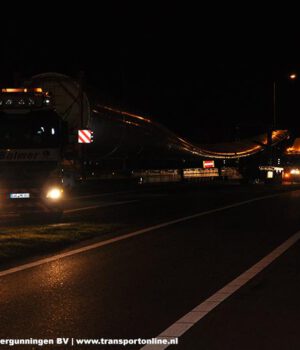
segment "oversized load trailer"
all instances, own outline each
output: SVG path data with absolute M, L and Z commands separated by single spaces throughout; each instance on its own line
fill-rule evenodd
M 199 162 L 206 158 L 217 159 L 236 159 L 250 156 L 265 150 L 269 146 L 274 145 L 287 138 L 289 134 L 286 130 L 273 131 L 269 141 L 267 134 L 236 142 L 207 145 L 194 144 L 180 137 L 160 124 L 149 118 L 124 111 L 118 108 L 105 105 L 97 92 L 90 88 L 83 89 L 81 83 L 65 75 L 54 73 L 44 73 L 32 77 L 28 84 L 32 86 L 40 86 L 52 96 L 55 109 L 68 124 L 69 135 L 76 135 L 77 129 L 88 129 L 94 132 L 94 143 L 84 146 L 73 143 L 73 159 L 80 158 L 89 161 L 99 161 L 103 164 L 108 163 L 112 168 L 118 164 L 130 164 L 133 169 L 158 168 L 181 168 L 186 167 L 193 162 L 199 166 Z M 182 115 L 183 123 L 186 121 Z

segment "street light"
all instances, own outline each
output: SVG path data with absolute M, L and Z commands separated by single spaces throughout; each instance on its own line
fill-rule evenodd
M 277 111 L 277 95 L 278 85 L 276 79 L 274 79 L 273 82 L 273 122 L 268 132 L 267 141 L 269 151 L 269 165 L 273 165 L 273 159 L 272 140 L 272 134 L 276 127 Z M 297 78 L 297 74 L 293 72 L 288 75 L 288 79 L 291 80 L 296 80 Z
M 277 98 L 277 83 L 275 79 L 274 78 L 273 85 L 273 123 L 272 130 L 275 130 L 276 124 L 277 105 L 276 107 L 277 102 L 276 100 Z M 296 80 L 297 78 L 297 74 L 295 73 L 291 73 L 288 75 L 288 79 L 291 80 Z

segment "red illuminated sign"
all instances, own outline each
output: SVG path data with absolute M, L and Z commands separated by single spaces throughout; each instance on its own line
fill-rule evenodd
M 207 169 L 208 168 L 213 168 L 215 167 L 214 160 L 205 160 L 207 161 L 203 161 L 203 168 Z

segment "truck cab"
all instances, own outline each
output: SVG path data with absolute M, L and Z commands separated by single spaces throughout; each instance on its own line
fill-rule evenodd
M 62 212 L 61 203 L 63 195 L 61 161 L 66 138 L 66 132 L 65 123 L 56 112 L 52 105 L 50 96 L 39 88 L 3 89 L 0 93 L 0 213 L 12 212 L 25 215 L 38 213 L 44 213 L 48 215 L 60 216 Z

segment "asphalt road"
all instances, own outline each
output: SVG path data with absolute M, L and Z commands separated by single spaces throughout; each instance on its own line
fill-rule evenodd
M 163 186 L 104 188 L 86 188 L 66 199 L 64 222 L 119 223 L 121 228 L 104 239 L 120 237 L 125 234 L 135 232 L 139 234 L 84 251 L 47 262 L 41 261 L 40 265 L 0 276 L 0 338 L 117 338 L 154 338 L 271 252 L 300 229 L 300 191 L 287 192 L 288 187 L 240 186 L 206 186 L 174 184 Z M 300 347 L 300 336 L 298 329 L 300 318 L 300 302 L 298 297 L 300 290 L 300 245 L 296 242 L 290 249 L 216 307 L 179 337 L 179 344 L 169 349 L 296 349 Z M 107 347 L 92 345 L 73 346 L 74 349 L 125 348 L 121 346 Z M 56 345 L 42 349 L 65 349 L 69 347 Z M 143 232 L 136 231 L 155 225 L 163 225 Z M 126 349 L 138 349 L 142 346 L 127 346 Z M 39 347 L 24 346 L 16 348 L 32 349 Z M 12 349 L 7 345 L 1 345 L 0 349 Z

